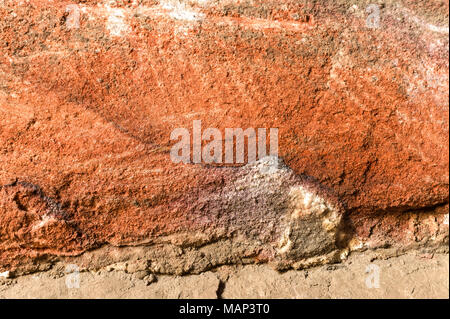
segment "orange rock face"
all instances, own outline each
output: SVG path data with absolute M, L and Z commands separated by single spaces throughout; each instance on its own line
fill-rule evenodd
M 73 1 L 0 1 L 0 203 L 0 270 L 38 269 L 40 264 L 67 256 L 75 256 L 103 246 L 175 246 L 187 250 L 217 243 L 232 243 L 202 268 L 249 259 L 276 262 L 282 267 L 300 267 L 334 260 L 347 250 L 369 247 L 422 245 L 431 246 L 448 241 L 449 163 L 449 76 L 448 1 L 389 0 L 382 6 L 370 6 L 370 2 L 346 0 L 332 1 L 205 0 Z M 176 164 L 170 160 L 171 132 L 177 128 L 191 129 L 194 120 L 201 120 L 203 128 L 279 128 L 279 157 L 243 165 Z

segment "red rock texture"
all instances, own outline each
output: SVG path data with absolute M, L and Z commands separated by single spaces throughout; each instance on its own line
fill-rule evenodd
M 148 245 L 165 236 L 184 234 L 180 246 L 195 246 L 244 235 L 244 240 L 258 238 L 261 243 L 277 242 L 283 228 L 276 226 L 286 202 L 256 204 L 261 197 L 251 195 L 255 188 L 236 197 L 236 207 L 226 198 L 226 190 L 253 171 L 243 168 L 171 163 L 170 157 L 170 132 L 176 128 L 191 128 L 193 120 L 202 120 L 203 128 L 279 128 L 279 156 L 295 174 L 286 178 L 286 186 L 306 185 L 343 214 L 336 248 L 420 244 L 427 245 L 448 241 L 449 121 L 448 1 L 395 0 L 381 4 L 379 28 L 367 27 L 369 1 L 291 1 L 167 1 L 80 1 L 0 1 L 0 216 L 0 269 L 15 269 L 59 256 L 76 255 L 106 245 Z M 272 252 L 256 248 L 242 255 L 268 261 Z M 193 234 L 204 233 L 205 237 L 198 243 Z M 279 186 L 280 194 L 290 191 Z M 315 253 L 329 252 L 320 248 Z

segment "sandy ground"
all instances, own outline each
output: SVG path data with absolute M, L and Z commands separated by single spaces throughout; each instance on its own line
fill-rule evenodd
M 202 274 L 180 277 L 135 273 L 131 274 L 121 271 L 100 270 L 96 272 L 75 273 L 69 264 L 67 273 L 55 270 L 14 278 L 0 278 L 0 298 L 225 298 L 398 298 L 449 298 L 449 254 L 434 254 L 415 252 L 389 258 L 380 256 L 373 252 L 354 254 L 341 264 L 322 266 L 311 269 L 278 273 L 267 265 L 225 266 Z

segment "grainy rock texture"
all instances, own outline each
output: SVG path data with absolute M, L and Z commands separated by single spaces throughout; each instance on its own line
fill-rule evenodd
M 247 298 L 251 299 L 266 298 L 310 299 L 329 298 L 449 298 L 449 254 L 424 254 L 417 252 L 399 256 L 387 256 L 382 252 L 357 254 L 341 264 L 322 266 L 300 271 L 291 270 L 283 273 L 277 272 L 266 265 L 224 266 L 198 275 L 176 276 L 159 275 L 150 285 L 146 280 L 122 270 L 101 269 L 95 272 L 82 272 L 78 274 L 66 271 L 66 267 L 55 266 L 51 271 L 5 280 L 0 279 L 0 298 L 176 298 L 202 298 L 215 299 Z
M 136 256 L 141 268 L 163 273 L 196 273 L 225 264 L 271 261 L 279 268 L 301 268 L 342 259 L 352 250 L 391 246 L 403 248 L 418 246 L 432 248 L 448 242 L 449 80 L 448 1 L 390 0 L 383 1 L 267 0 L 210 0 L 26 1 L 0 0 L 0 270 L 17 274 L 46 269 L 60 258 L 77 259 L 88 269 L 125 262 L 131 256 L 126 247 L 141 246 L 143 256 Z M 174 128 L 192 128 L 193 120 L 201 120 L 204 128 L 279 128 L 279 158 L 270 157 L 242 166 L 175 164 L 170 159 L 170 134 Z M 379 20 L 367 12 L 368 4 L 378 4 Z

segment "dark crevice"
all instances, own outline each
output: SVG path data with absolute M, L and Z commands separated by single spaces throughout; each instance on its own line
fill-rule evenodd
M 219 280 L 219 282 L 218 287 L 216 292 L 217 298 L 218 299 L 223 299 L 223 296 L 222 298 L 225 289 L 226 283 L 225 281 L 221 280 Z

